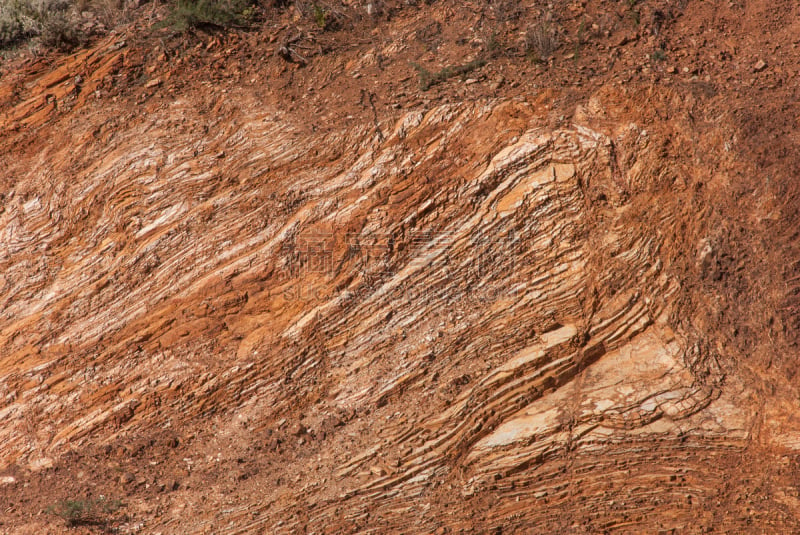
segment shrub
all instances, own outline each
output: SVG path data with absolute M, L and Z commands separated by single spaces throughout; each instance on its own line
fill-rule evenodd
M 419 65 L 415 64 L 413 65 L 418 72 L 421 90 L 427 90 L 431 87 L 455 76 L 462 76 L 474 70 L 482 67 L 486 64 L 486 60 L 482 59 L 477 59 L 462 65 L 452 66 L 446 66 L 439 71 L 434 73 Z
M 41 42 L 47 46 L 56 46 L 60 48 L 70 48 L 80 43 L 82 36 L 78 29 L 78 14 L 72 2 L 65 0 L 2 0 L 0 4 L 0 48 L 9 48 L 23 43 L 33 38 L 39 38 Z
M 113 28 L 117 26 L 132 21 L 131 12 L 142 0 L 74 0 L 78 12 L 91 12 L 97 19 L 102 24 L 107 28 Z
M 324 29 L 327 23 L 326 18 L 327 20 L 327 14 L 325 9 L 320 5 L 315 3 L 313 6 L 313 13 L 315 21 L 318 27 Z
M 71 527 L 83 525 L 106 525 L 110 520 L 112 515 L 122 506 L 122 502 L 118 500 L 109 500 L 101 496 L 100 498 L 95 500 L 89 499 L 67 500 L 61 501 L 47 508 L 47 512 L 63 519 Z
M 539 62 L 546 62 L 555 52 L 559 46 L 558 38 L 555 30 L 544 18 L 528 27 L 525 37 L 525 51 L 528 57 L 534 61 Z
M 310 13 L 317 27 L 325 31 L 333 31 L 341 29 L 346 16 L 344 12 L 334 7 L 329 3 L 320 3 L 314 2 L 311 6 Z
M 71 12 L 56 12 L 45 18 L 42 24 L 39 40 L 44 46 L 66 50 L 71 49 L 81 44 L 84 40 L 85 36 L 79 29 L 76 15 Z
M 164 23 L 180 32 L 195 28 L 204 29 L 219 29 L 233 27 L 246 27 L 253 17 L 255 12 L 253 3 L 248 0 L 178 0 Z
M 497 32 L 492 32 L 486 40 L 484 51 L 485 55 L 490 58 L 496 58 L 500 53 L 502 48 L 502 44 L 500 40 Z

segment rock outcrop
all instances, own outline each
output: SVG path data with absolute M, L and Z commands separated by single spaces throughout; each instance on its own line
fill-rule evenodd
M 615 140 L 581 126 L 553 131 L 538 127 L 534 106 L 521 101 L 489 101 L 407 114 L 386 135 L 368 131 L 311 136 L 290 129 L 272 109 L 191 143 L 196 131 L 165 124 L 176 108 L 113 136 L 90 163 L 71 147 L 58 147 L 19 178 L 2 215 L 5 284 L 3 322 L 3 462 L 30 462 L 88 442 L 108 443 L 143 426 L 167 426 L 216 412 L 242 412 L 262 426 L 300 412 L 314 428 L 329 414 L 370 414 L 370 432 L 350 447 L 351 434 L 331 434 L 315 462 L 337 485 L 293 492 L 302 521 L 321 528 L 339 517 L 345 524 L 416 531 L 436 526 L 414 511 L 440 485 L 463 498 L 492 491 L 501 503 L 484 522 L 505 524 L 518 496 L 543 502 L 514 513 L 518 526 L 558 522 L 545 504 L 584 497 L 586 518 L 603 523 L 596 501 L 616 482 L 623 487 L 682 473 L 677 463 L 689 443 L 699 465 L 720 452 L 743 448 L 751 420 L 721 387 L 722 371 L 695 343 L 670 328 L 668 319 L 680 289 L 663 264 L 664 236 L 646 224 L 632 224 L 630 191 L 644 191 L 670 165 L 650 156 L 648 133 L 630 126 Z M 267 504 L 257 520 L 236 521 L 237 529 L 274 528 L 287 511 Z M 623 173 L 613 152 L 616 144 L 636 147 L 638 165 Z M 670 224 L 669 206 L 653 205 L 649 219 Z M 622 520 L 647 517 L 654 504 L 628 508 Z M 48 425 L 31 428 L 26 423 L 43 414 L 55 415 Z M 632 452 L 620 466 L 617 459 L 623 450 Z
M 43 493 L 126 496 L 126 515 L 115 520 L 119 532 L 293 533 L 602 532 L 796 530 L 798 522 L 796 400 L 790 396 L 772 336 L 781 320 L 765 314 L 765 335 L 737 341 L 736 299 L 761 287 L 765 302 L 741 325 L 750 335 L 765 311 L 784 298 L 780 277 L 744 278 L 759 270 L 728 246 L 745 226 L 776 220 L 779 203 L 766 187 L 756 203 L 736 189 L 737 220 L 713 204 L 734 181 L 730 125 L 699 123 L 693 94 L 650 87 L 634 95 L 615 84 L 591 91 L 568 121 L 551 107 L 556 90 L 490 96 L 447 102 L 420 102 L 379 118 L 372 93 L 361 92 L 362 115 L 332 125 L 263 99 L 257 87 L 208 85 L 188 98 L 173 81 L 174 66 L 143 68 L 143 53 L 116 35 L 47 69 L 39 62 L 0 87 L 0 146 L 3 151 L 0 204 L 0 488 L 13 529 L 36 533 L 54 529 L 35 512 L 47 510 Z M 116 100 L 102 96 L 127 73 L 143 96 L 110 111 Z M 175 96 L 154 103 L 147 99 L 157 91 Z M 769 247 L 753 245 L 750 260 Z

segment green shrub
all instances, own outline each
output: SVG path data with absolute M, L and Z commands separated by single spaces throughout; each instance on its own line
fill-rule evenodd
M 185 31 L 196 28 L 205 29 L 219 29 L 233 27 L 246 27 L 254 16 L 255 11 L 253 3 L 249 0 L 178 0 L 164 23 L 179 31 Z
M 313 6 L 313 15 L 316 23 L 319 28 L 324 29 L 327 24 L 327 13 L 325 9 L 320 5 L 315 3 Z
M 316 26 L 325 31 L 334 31 L 342 28 L 342 24 L 347 17 L 344 12 L 334 7 L 330 4 L 325 2 L 318 3 L 314 2 L 311 6 L 310 14 L 312 17 Z

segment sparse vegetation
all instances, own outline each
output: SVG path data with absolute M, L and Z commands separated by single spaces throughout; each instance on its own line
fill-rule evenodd
M 35 48 L 39 45 L 46 47 L 67 50 L 83 45 L 91 34 L 101 33 L 129 21 L 132 5 L 128 0 L 0 0 L 0 50 L 12 50 L 28 45 Z
M 500 53 L 502 48 L 502 44 L 500 40 L 498 32 L 492 32 L 486 40 L 486 43 L 484 49 L 486 55 L 490 58 L 496 58 Z
M 482 67 L 486 64 L 486 60 L 480 58 L 462 65 L 452 66 L 447 66 L 436 72 L 432 72 L 417 64 L 413 65 L 418 72 L 420 85 L 421 90 L 428 90 L 433 86 L 456 76 L 462 76 Z
M 86 525 L 106 525 L 111 519 L 111 515 L 118 511 L 122 505 L 121 500 L 109 500 L 102 496 L 98 499 L 91 499 L 63 500 L 47 508 L 46 512 L 61 518 L 71 527 Z
M 525 37 L 525 52 L 529 59 L 535 62 L 545 62 L 550 59 L 555 52 L 559 47 L 559 41 L 556 31 L 546 19 L 542 18 L 527 29 Z
M 525 14 L 525 7 L 517 0 L 495 0 L 490 3 L 490 9 L 494 16 L 498 25 L 503 25 L 508 22 L 517 21 Z
M 74 3 L 67 0 L 2 0 L 0 4 L 0 49 L 12 48 L 32 39 L 38 39 L 43 45 L 61 48 L 69 48 L 79 45 L 83 38 L 79 28 L 79 13 Z
M 76 2 L 78 12 L 91 12 L 103 26 L 110 29 L 130 21 L 132 12 L 137 2 L 130 0 L 72 0 Z
M 586 24 L 586 20 L 582 19 L 578 27 L 577 36 L 574 47 L 574 60 L 576 64 L 579 60 L 581 49 L 586 42 L 585 30 Z
M 342 28 L 343 24 L 348 17 L 345 12 L 332 6 L 330 3 L 321 3 L 315 2 L 311 5 L 310 14 L 313 19 L 316 26 L 325 31 L 334 31 Z
M 627 0 L 628 6 L 628 11 L 627 13 L 629 17 L 636 26 L 640 25 L 641 13 L 636 7 L 640 0 Z
M 315 21 L 318 27 L 322 29 L 326 28 L 326 23 L 327 15 L 326 10 L 320 5 L 315 3 L 313 7 L 313 13 Z
M 234 27 L 246 27 L 255 18 L 255 5 L 249 0 L 178 0 L 163 24 L 169 26 L 181 32 L 193 29 L 220 29 Z

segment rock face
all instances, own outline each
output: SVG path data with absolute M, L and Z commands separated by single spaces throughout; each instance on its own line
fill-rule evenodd
M 763 317 L 767 335 L 740 356 L 725 342 L 753 324 L 720 335 L 738 273 L 757 271 L 725 248 L 735 229 L 713 228 L 714 192 L 733 188 L 727 160 L 733 137 L 719 125 L 708 131 L 692 113 L 695 97 L 649 88 L 644 98 L 606 87 L 579 104 L 573 122 L 553 118 L 552 93 L 426 102 L 379 122 L 372 94 L 361 93 L 372 113 L 331 127 L 260 100 L 256 90 L 207 91 L 116 113 L 89 99 L 132 60 L 124 40 L 109 38 L 36 79 L 0 92 L 0 148 L 16 157 L 0 161 L 0 499 L 22 533 L 53 531 L 36 514 L 58 498 L 127 495 L 125 532 L 313 533 L 535 532 L 694 531 L 796 531 L 798 521 L 796 397 L 774 393 L 786 384 L 766 384 L 775 348 L 772 311 Z M 765 188 L 750 208 L 752 191 L 735 191 L 739 228 L 777 219 L 778 204 Z M 174 77 L 149 70 L 141 91 L 172 91 Z M 764 292 L 765 309 L 782 299 L 777 275 Z M 690 107 L 683 119 L 669 116 Z
M 543 502 L 514 512 L 515 526 L 559 522 L 546 504 L 580 498 L 586 518 L 602 521 L 597 502 L 616 484 L 627 488 L 684 473 L 676 463 L 690 442 L 695 467 L 719 452 L 743 448 L 752 416 L 733 405 L 714 362 L 668 325 L 679 283 L 665 271 L 663 236 L 648 224 L 631 224 L 629 191 L 645 191 L 668 164 L 650 156 L 647 132 L 629 126 L 617 141 L 583 127 L 549 131 L 537 126 L 534 107 L 521 101 L 487 101 L 407 114 L 386 135 L 352 132 L 304 138 L 268 111 L 193 147 L 163 124 L 171 110 L 143 126 L 116 134 L 91 163 L 66 146 L 21 174 L 0 218 L 3 240 L 2 382 L 5 393 L 1 434 L 3 463 L 27 463 L 87 441 L 103 444 L 143 426 L 162 426 L 233 408 L 265 423 L 302 410 L 311 422 L 331 413 L 370 414 L 372 431 L 350 447 L 351 436 L 332 433 L 317 462 L 336 484 L 293 492 L 294 499 L 309 506 L 267 507 L 259 518 L 234 519 L 243 530 L 282 527 L 328 526 L 335 517 L 347 524 L 416 531 L 434 527 L 432 519 L 408 513 L 444 484 L 453 498 L 493 493 L 499 501 L 483 522 L 504 524 L 519 497 Z M 635 147 L 637 165 L 623 174 L 613 154 L 616 143 Z M 626 507 L 625 518 L 645 518 L 656 505 Z M 24 424 L 37 414 L 53 414 L 47 425 L 31 430 Z M 651 206 L 651 221 L 670 221 L 667 207 Z M 78 169 L 67 182 L 62 169 Z

